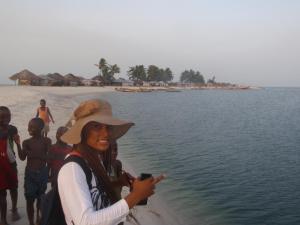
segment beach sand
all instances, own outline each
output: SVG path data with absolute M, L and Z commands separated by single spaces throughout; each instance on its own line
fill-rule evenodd
M 55 133 L 58 127 L 64 125 L 68 120 L 72 112 L 84 95 L 93 94 L 99 94 L 101 97 L 101 93 L 114 91 L 114 87 L 43 87 L 21 86 L 0 86 L 0 100 L 1 104 L 9 107 L 12 114 L 12 119 L 11 124 L 17 127 L 22 141 L 29 138 L 27 130 L 28 121 L 36 115 L 36 111 L 39 104 L 39 100 L 43 98 L 47 100 L 47 106 L 50 108 L 56 124 L 50 124 L 50 131 L 49 136 L 55 143 Z M 138 206 L 132 209 L 132 213 L 138 220 L 141 225 L 149 225 L 180 224 L 178 218 L 176 218 L 175 213 L 171 211 L 158 195 L 154 195 L 150 199 L 147 206 Z M 26 204 L 24 196 L 24 190 L 23 186 L 24 180 L 24 174 L 25 162 L 18 160 L 19 182 L 19 194 L 18 209 L 22 219 L 16 222 L 10 222 L 10 196 L 8 193 L 8 219 L 10 224 L 17 225 L 23 225 L 28 223 L 26 212 Z M 121 159 L 127 170 L 135 175 L 134 166 L 128 164 Z M 124 224 L 136 224 L 131 222 L 127 222 Z M 126 194 L 126 188 L 123 194 Z

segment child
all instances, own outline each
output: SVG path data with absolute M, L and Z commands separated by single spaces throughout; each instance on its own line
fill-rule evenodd
M 27 162 L 25 170 L 25 180 L 24 184 L 26 203 L 27 212 L 29 223 L 30 225 L 34 225 L 34 201 L 37 199 L 36 209 L 37 207 L 36 216 L 36 224 L 39 224 L 40 218 L 40 201 L 45 192 L 47 187 L 48 175 L 48 170 L 46 166 L 47 154 L 51 146 L 51 139 L 42 136 L 42 130 L 44 127 L 44 123 L 42 119 L 38 118 L 34 118 L 29 121 L 28 127 L 28 131 L 31 137 L 30 139 L 24 140 L 22 145 L 22 149 L 18 149 L 18 153 L 21 160 L 24 161 L 27 157 Z
M 41 99 L 40 102 L 40 106 L 37 110 L 37 112 L 36 117 L 41 118 L 44 122 L 44 127 L 42 132 L 44 137 L 47 137 L 47 135 L 50 129 L 49 127 L 50 119 L 54 125 L 54 120 L 51 113 L 49 108 L 47 107 L 46 106 L 46 101 L 43 99 Z
M 60 137 L 69 129 L 65 127 L 59 127 L 56 134 L 56 138 L 57 140 L 55 144 L 51 146 L 48 156 L 48 166 L 50 169 L 49 173 L 49 177 L 51 182 L 51 186 L 54 187 L 57 182 L 57 177 L 59 170 L 62 166 L 64 162 L 64 157 L 65 159 L 66 155 L 70 153 L 72 149 L 72 147 L 67 144 L 60 139 Z
M 17 128 L 9 124 L 11 119 L 11 114 L 9 109 L 4 106 L 0 106 L 0 172 L 0 208 L 1 220 L 0 224 L 7 225 L 6 213 L 7 215 L 7 202 L 6 198 L 7 192 L 6 190 L 10 190 L 11 199 L 12 203 L 12 222 L 20 219 L 17 209 L 18 189 L 17 168 L 16 159 L 13 147 L 15 142 L 19 150 L 20 147 L 20 142 Z

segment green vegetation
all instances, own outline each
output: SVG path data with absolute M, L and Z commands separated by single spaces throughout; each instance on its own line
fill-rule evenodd
M 100 71 L 99 75 L 103 78 L 103 80 L 104 84 L 109 85 L 111 85 L 115 79 L 113 74 L 120 73 L 120 69 L 117 64 L 112 65 L 108 64 L 104 58 L 101 58 L 99 62 L 98 67 Z
M 140 83 L 147 80 L 147 77 L 146 70 L 144 66 L 145 65 L 137 65 L 133 67 L 131 67 L 130 66 L 129 71 L 127 71 L 127 74 L 130 80 L 134 81 L 135 84 L 142 84 Z
M 164 69 L 154 65 L 149 65 L 147 69 L 144 65 L 131 66 L 127 72 L 128 77 L 132 82 L 127 81 L 123 78 L 116 79 L 114 75 L 121 72 L 119 66 L 116 64 L 109 65 L 105 58 L 101 58 L 98 64 L 94 64 L 99 70 L 98 75 L 89 80 L 79 76 L 76 76 L 70 73 L 64 76 L 57 73 L 38 76 L 27 70 L 24 70 L 11 76 L 10 79 L 15 81 L 21 84 L 28 85 L 60 86 L 78 86 L 83 85 L 92 86 L 115 85 L 128 85 L 143 86 L 194 86 L 202 88 L 203 86 L 214 87 L 235 86 L 229 83 L 224 83 L 216 82 L 215 76 L 209 79 L 205 82 L 204 76 L 198 71 L 191 70 L 186 70 L 181 73 L 180 80 L 181 84 L 177 82 L 171 82 L 173 79 L 173 73 L 169 67 Z
M 137 85 L 141 85 L 145 82 L 162 82 L 166 83 L 173 80 L 173 74 L 170 68 L 166 68 L 164 69 L 159 67 L 155 65 L 149 65 L 147 69 L 144 65 L 137 65 L 128 68 L 127 74 L 130 80 L 131 80 Z M 99 68 L 99 76 L 105 85 L 111 85 L 115 80 L 114 76 L 116 73 L 120 73 L 120 69 L 117 64 L 112 65 L 108 64 L 104 58 L 101 58 L 98 64 L 95 65 Z M 190 70 L 186 70 L 182 72 L 180 78 L 180 82 L 185 83 L 205 84 L 205 80 L 203 75 L 199 71 L 195 71 L 191 69 Z M 207 81 L 208 84 L 215 84 L 215 76 Z
M 154 65 L 150 65 L 146 71 L 146 68 L 143 66 L 145 65 L 137 65 L 133 67 L 130 67 L 127 73 L 128 76 L 130 80 L 131 80 L 138 84 L 144 81 L 153 82 L 161 82 L 159 81 L 166 82 L 171 81 L 173 78 L 173 74 L 170 68 L 163 69 L 158 67 Z
M 207 82 L 207 83 L 214 84 L 216 83 L 215 78 L 215 76 L 212 77 L 214 78 L 209 79 Z
M 192 83 L 205 84 L 205 81 L 203 75 L 198 71 L 196 72 L 192 70 L 185 70 L 185 71 L 181 73 L 180 81 L 186 83 Z

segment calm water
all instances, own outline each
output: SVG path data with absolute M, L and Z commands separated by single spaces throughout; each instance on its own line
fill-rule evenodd
M 167 172 L 168 178 L 159 186 L 157 191 L 175 211 L 178 215 L 182 215 L 185 224 L 240 225 L 253 225 L 266 224 L 270 225 L 283 224 L 289 225 L 300 224 L 300 88 L 268 88 L 263 90 L 251 91 L 185 91 L 178 93 L 110 93 L 103 96 L 113 104 L 115 114 L 134 121 L 136 125 L 126 136 L 119 141 L 121 156 L 133 165 L 137 171 L 154 173 Z

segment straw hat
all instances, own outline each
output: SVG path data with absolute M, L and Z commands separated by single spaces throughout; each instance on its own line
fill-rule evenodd
M 111 134 L 113 139 L 117 139 L 124 135 L 134 123 L 127 121 L 122 120 L 112 117 L 112 110 L 111 105 L 107 102 L 103 100 L 97 99 L 92 100 L 88 100 L 81 103 L 75 110 L 73 114 L 72 119 L 74 120 L 74 124 L 70 128 L 61 138 L 61 140 L 67 143 L 72 144 L 77 144 L 81 142 L 81 132 L 84 126 L 88 123 L 93 121 L 97 122 L 111 126 Z

